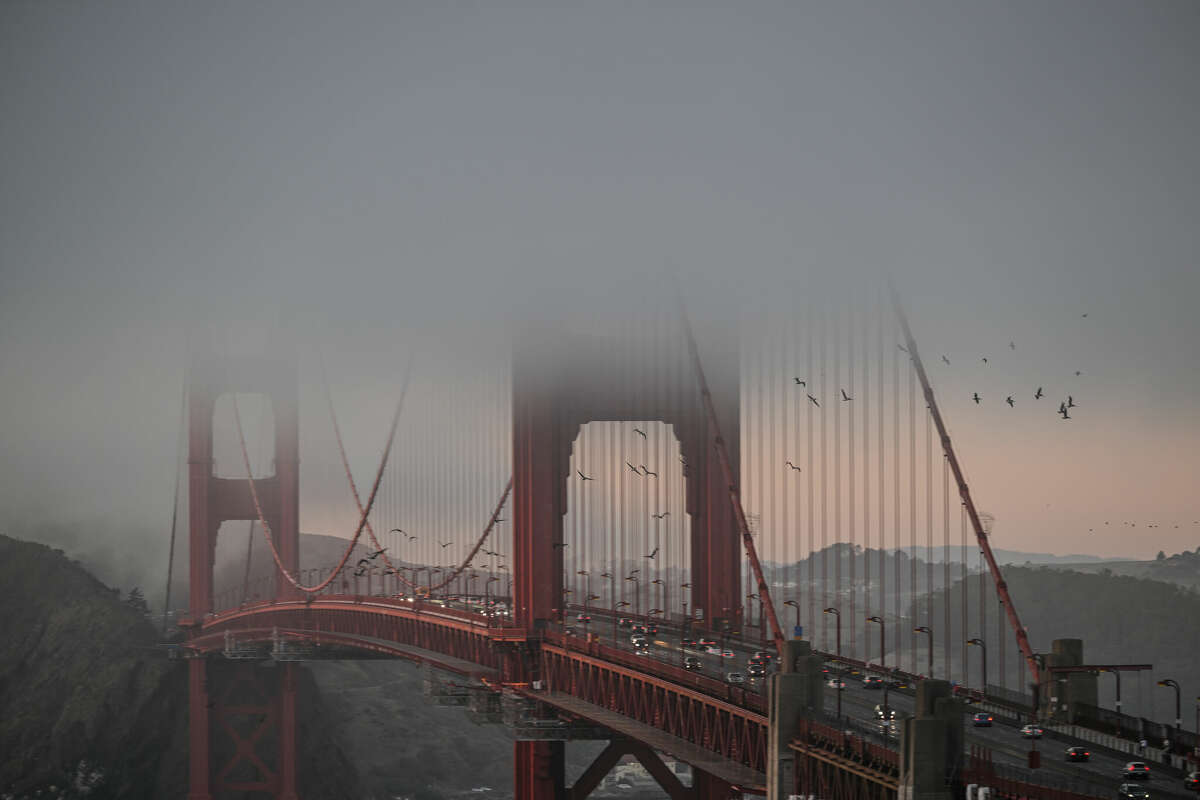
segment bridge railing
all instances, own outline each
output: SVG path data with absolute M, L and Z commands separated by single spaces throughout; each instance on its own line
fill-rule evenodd
M 1007 800 L 1092 800 L 1097 797 L 1106 800 L 1112 796 L 1113 788 L 1111 784 L 1100 783 L 1084 778 L 1040 771 L 1036 773 L 1025 768 L 996 764 L 992 761 L 990 750 L 973 745 L 962 773 L 962 785 L 975 784 L 988 787 L 992 790 L 992 795 Z

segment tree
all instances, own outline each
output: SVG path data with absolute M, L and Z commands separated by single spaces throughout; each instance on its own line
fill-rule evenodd
M 125 604 L 138 611 L 144 616 L 148 616 L 150 612 L 142 591 L 137 587 L 133 587 L 129 592 Z
M 1164 552 L 1160 550 L 1157 555 L 1156 558 L 1157 561 L 1161 561 L 1165 560 L 1165 554 Z

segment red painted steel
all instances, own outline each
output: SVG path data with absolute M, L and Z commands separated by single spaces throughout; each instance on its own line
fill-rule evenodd
M 549 690 L 561 692 L 655 728 L 761 772 L 766 772 L 767 719 L 763 714 L 639 670 L 549 644 L 541 646 L 542 679 Z
M 735 517 L 745 551 L 754 574 L 761 608 L 765 613 L 770 624 L 775 645 L 778 652 L 782 653 L 785 640 L 757 553 L 741 501 L 736 475 L 720 429 L 718 418 L 686 310 L 680 300 L 679 308 L 689 352 L 699 387 L 711 434 L 724 482 L 724 489 Z M 715 493 L 710 493 L 710 497 L 716 497 Z
M 514 747 L 514 797 L 523 800 L 561 800 L 565 795 L 564 756 L 563 741 L 516 741 Z
M 1043 682 L 1040 668 L 1009 592 L 1000 567 L 995 558 L 953 447 L 938 406 L 897 292 L 894 286 L 889 282 L 889 287 L 892 304 L 902 329 L 909 354 L 923 389 L 928 408 L 939 435 L 942 447 L 959 489 L 960 496 L 972 525 L 978 543 L 987 562 L 994 581 L 996 590 L 1034 682 L 1039 685 Z
M 196 658 L 189 661 L 189 789 L 188 800 L 211 800 L 210 780 L 211 764 L 210 766 L 209 705 L 205 659 Z

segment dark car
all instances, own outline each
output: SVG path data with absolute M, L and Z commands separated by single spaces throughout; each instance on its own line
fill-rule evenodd
M 689 637 L 685 637 L 681 639 L 681 646 L 684 647 L 695 648 L 699 642 L 694 638 Z
M 653 635 L 659 632 L 658 626 L 655 624 L 649 624 L 644 626 L 647 633 Z
M 993 716 L 985 712 L 978 712 L 973 715 L 973 725 L 976 727 L 992 727 L 993 723 Z
M 1080 761 L 1085 762 L 1090 760 L 1090 753 L 1085 747 L 1079 746 L 1073 746 L 1066 749 L 1065 754 L 1067 761 Z
M 765 667 L 759 663 L 753 663 L 747 666 L 747 672 L 750 677 L 763 677 L 766 673 Z
M 1193 791 L 1200 791 L 1200 771 L 1192 771 L 1184 779 L 1184 788 Z
M 621 617 L 623 618 L 619 618 L 618 623 L 619 627 L 625 628 L 629 628 L 633 626 L 633 620 L 630 618 Z
M 1128 762 L 1122 770 L 1122 777 L 1128 780 L 1150 780 L 1150 769 L 1148 765 L 1143 762 Z
M 1036 739 L 1042 738 L 1043 730 L 1038 726 L 1031 724 L 1027 724 L 1021 728 L 1021 734 L 1023 738 Z
M 1117 796 L 1118 800 L 1149 800 L 1150 796 L 1148 790 L 1141 786 L 1130 783 L 1122 783 L 1117 790 Z
M 877 676 L 868 676 L 863 679 L 863 689 L 878 690 L 883 688 L 883 679 Z
M 689 656 L 684 659 L 684 668 L 689 671 L 697 671 L 701 669 L 701 663 L 700 659 L 694 656 Z

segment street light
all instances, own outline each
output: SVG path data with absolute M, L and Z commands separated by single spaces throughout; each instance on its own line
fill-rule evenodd
M 985 642 L 979 638 L 971 638 L 966 641 L 966 645 L 976 646 L 980 647 L 982 658 L 981 662 L 982 670 L 982 686 L 981 693 L 985 698 L 987 694 L 987 655 Z
M 783 605 L 795 607 L 796 617 L 794 632 L 794 634 L 796 629 L 800 629 L 800 607 L 798 602 L 794 600 L 786 600 Z
M 879 616 L 869 616 L 866 621 L 878 623 L 880 627 L 880 666 L 886 666 L 885 643 L 885 624 L 883 618 Z
M 613 640 L 615 645 L 617 639 L 617 631 L 618 611 L 622 608 L 631 605 L 626 601 L 621 600 L 613 605 L 612 618 Z
M 485 599 L 484 610 L 486 615 L 488 628 L 492 625 L 493 610 L 491 604 L 490 583 L 500 581 L 499 577 L 492 575 L 485 582 Z
M 624 578 L 625 581 L 632 581 L 635 585 L 635 617 L 641 618 L 640 605 L 640 583 L 638 577 L 632 573 Z
M 839 658 L 841 655 L 841 628 L 840 611 L 835 607 L 830 607 L 823 609 L 823 614 L 831 614 L 835 615 L 836 621 L 836 648 L 835 653 Z
M 688 614 L 686 597 L 682 590 L 690 590 L 693 585 L 689 582 L 685 582 L 680 585 L 681 590 L 680 595 L 683 618 L 683 633 L 690 634 L 691 630 L 691 620 Z
M 586 617 L 587 613 L 588 598 L 590 594 L 590 573 L 586 570 L 578 570 L 576 574 L 585 577 L 585 589 L 584 614 Z
M 1178 683 L 1172 679 L 1164 679 L 1157 682 L 1157 686 L 1173 688 L 1175 693 L 1175 721 L 1177 732 L 1181 727 L 1181 707 L 1180 702 L 1181 698 L 1180 687 Z
M 924 633 L 928 635 L 928 642 L 929 646 L 928 653 L 928 666 L 927 677 L 933 678 L 933 633 L 930 627 L 926 626 L 919 626 L 914 628 L 914 632 Z

